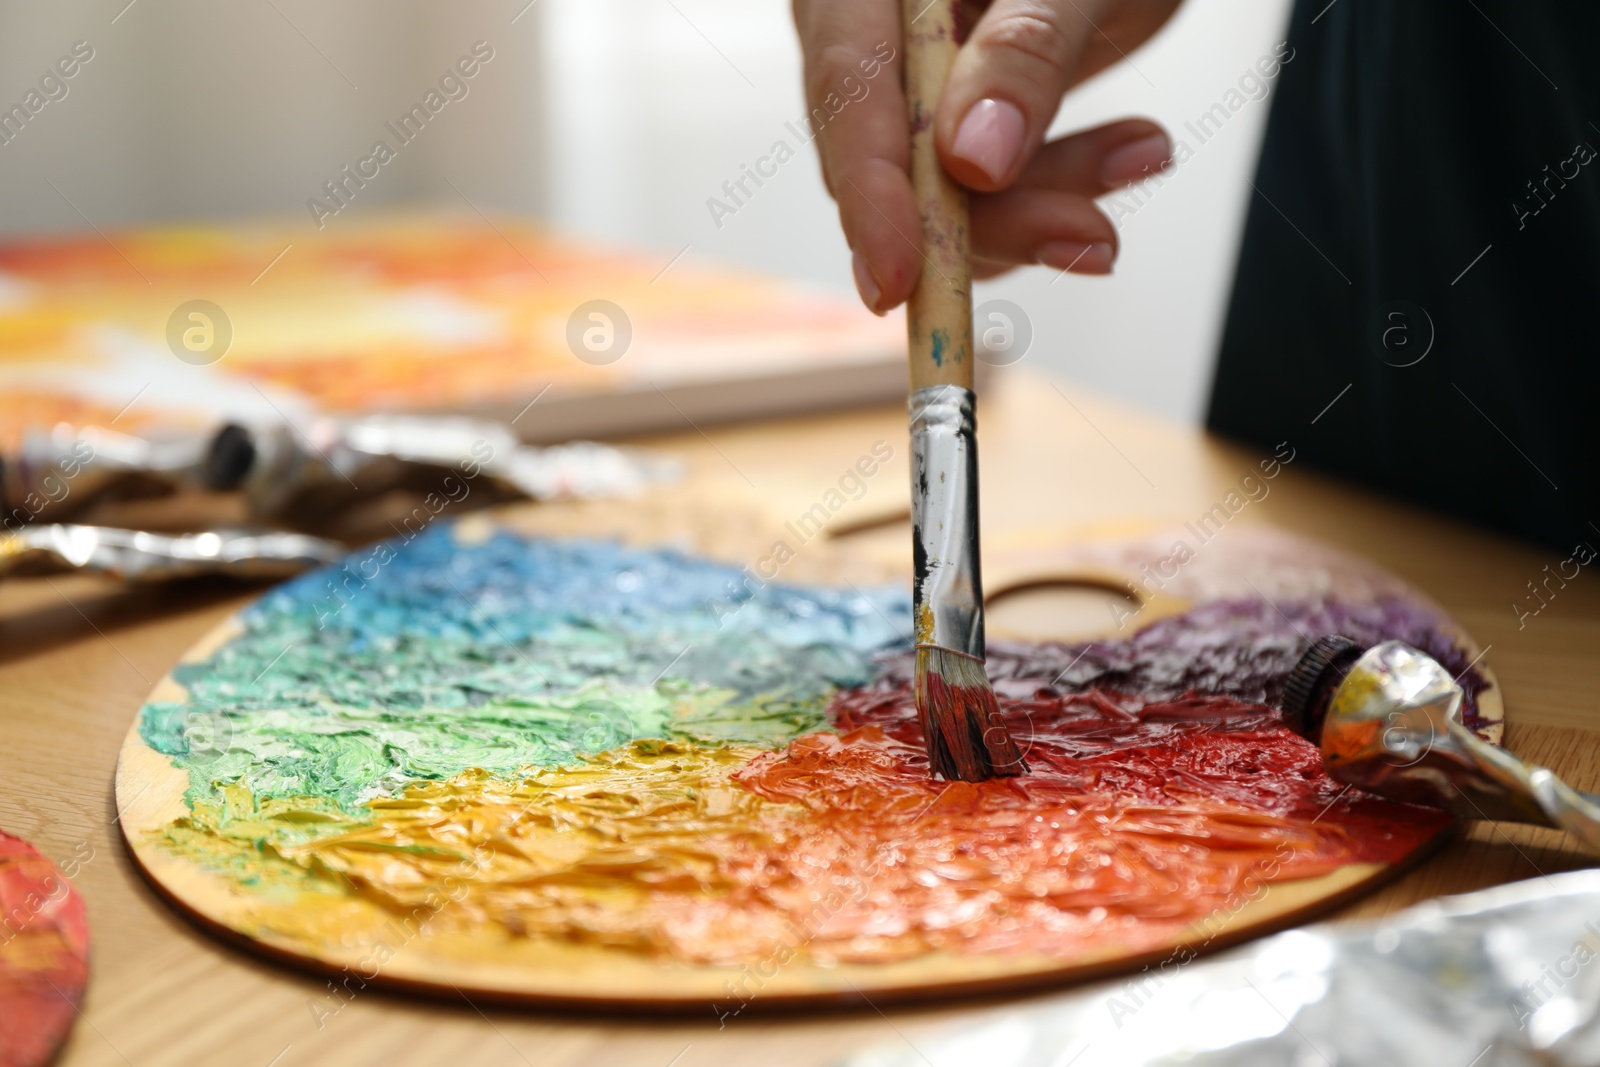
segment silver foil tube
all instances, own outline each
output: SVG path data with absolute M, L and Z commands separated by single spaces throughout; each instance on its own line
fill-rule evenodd
M 0 575 L 68 569 L 105 574 L 136 581 L 155 581 L 214 574 L 248 578 L 279 578 L 340 559 L 348 551 L 336 542 L 296 533 L 227 529 L 180 534 L 168 534 L 108 527 L 71 524 L 34 524 L 0 537 Z
M 468 482 L 481 478 L 486 491 L 501 499 L 524 497 L 539 500 L 627 495 L 653 485 L 675 481 L 682 473 L 675 460 L 644 451 L 582 441 L 542 448 L 524 447 L 509 427 L 492 421 L 454 416 L 374 415 L 351 419 L 322 417 L 303 430 L 286 424 L 252 428 L 229 426 L 217 436 L 216 457 L 247 442 L 243 469 L 216 475 L 214 488 L 241 488 L 253 519 L 298 525 L 318 523 L 354 504 L 397 488 L 465 495 Z
M 1600 800 L 1572 788 L 1548 769 L 1531 765 L 1477 737 L 1461 723 L 1462 687 L 1435 659 L 1399 641 L 1388 641 L 1370 648 L 1356 660 L 1331 696 L 1320 737 L 1327 772 L 1337 780 L 1385 795 L 1443 807 L 1464 818 L 1527 822 L 1565 829 L 1591 849 L 1600 852 Z
M 955 386 L 939 384 L 914 391 L 909 399 L 911 440 L 915 642 L 918 647 L 937 647 L 983 660 L 985 644 L 979 556 L 977 461 L 973 391 Z
M 1374 923 L 1316 925 L 1281 934 L 1204 961 L 1166 963 L 1080 991 L 978 1015 L 961 1026 L 926 1033 L 901 1024 L 905 1035 L 849 1059 L 849 1067 L 1281 1067 L 1592 1067 L 1600 1062 L 1600 871 L 1578 871 L 1424 903 Z
M 0 515 L 7 530 L 36 521 L 59 521 L 80 513 L 104 498 L 158 496 L 201 484 L 210 431 L 172 430 L 144 435 L 125 434 L 105 427 L 76 427 L 63 423 L 49 428 L 29 427 L 15 453 L 0 457 Z

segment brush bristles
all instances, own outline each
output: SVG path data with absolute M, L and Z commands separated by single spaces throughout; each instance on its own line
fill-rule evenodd
M 918 647 L 915 654 L 914 695 L 932 769 L 947 780 L 979 781 L 1027 774 L 1027 764 L 1003 722 L 993 690 L 980 660 L 938 648 Z

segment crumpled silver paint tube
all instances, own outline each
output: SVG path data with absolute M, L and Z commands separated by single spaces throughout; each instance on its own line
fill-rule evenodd
M 214 574 L 251 579 L 280 578 L 335 561 L 348 551 L 336 542 L 303 534 L 277 531 L 226 528 L 190 533 L 172 534 L 99 526 L 45 523 L 29 525 L 18 531 L 0 534 L 0 576 L 56 570 L 76 570 L 138 581 L 157 581 Z
M 213 490 L 241 489 L 253 519 L 311 525 L 356 503 L 396 489 L 438 493 L 452 499 L 463 498 L 474 480 L 483 503 L 522 498 L 542 501 L 626 495 L 682 477 L 677 460 L 654 452 L 582 441 L 539 448 L 523 445 L 508 426 L 487 420 L 448 416 L 371 415 L 358 418 L 321 418 L 301 429 L 284 423 L 251 428 L 232 424 L 219 431 L 211 444 L 206 481 Z
M 33 427 L 24 432 L 18 449 L 0 457 L 0 526 L 10 531 L 35 521 L 59 521 L 81 513 L 103 498 L 161 496 L 181 488 L 200 486 L 211 431 L 171 429 L 142 436 L 122 433 L 106 427 L 77 427 L 63 423 L 48 427 Z
M 847 1067 L 1222 1067 L 1525 1067 L 1590 1067 L 1600 1063 L 1600 871 L 1578 871 L 1425 903 L 1378 922 L 1309 925 L 1163 974 L 1146 971 L 1079 992 L 985 1015 L 980 1021 L 929 1035 L 915 1033 L 850 1059 Z

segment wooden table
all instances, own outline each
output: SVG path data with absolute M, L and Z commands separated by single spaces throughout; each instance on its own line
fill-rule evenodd
M 61 1063 L 130 1065 L 209 1064 L 286 1067 L 319 1064 L 707 1067 L 825 1064 L 867 1044 L 905 1041 L 988 1005 L 966 1004 L 808 1015 L 747 1013 L 720 1026 L 709 1005 L 704 1017 L 658 1020 L 506 1011 L 364 990 L 319 1026 L 311 1005 L 330 995 L 322 979 L 264 962 L 204 935 L 158 900 L 132 867 L 114 822 L 110 783 L 121 740 L 148 689 L 203 632 L 258 592 L 218 583 L 133 592 L 97 579 L 69 576 L 0 584 L 0 827 L 32 840 L 58 862 L 93 852 L 75 882 L 87 901 L 95 941 L 88 1002 Z M 1507 698 L 1510 746 L 1589 790 L 1599 786 L 1600 578 L 1580 573 L 1543 611 L 1520 622 L 1511 605 L 1558 555 L 1523 547 L 1342 486 L 1293 463 L 1230 523 L 1268 523 L 1356 551 L 1400 574 L 1437 599 L 1486 646 Z M 1260 456 L 1095 398 L 1059 382 L 1009 367 L 994 374 L 981 411 L 985 536 L 992 545 L 1042 530 L 1089 538 L 1196 519 L 1253 470 Z M 875 408 L 753 426 L 695 429 L 642 442 L 680 454 L 691 473 L 687 492 L 739 496 L 796 516 L 811 507 L 876 440 L 890 443 L 896 457 L 831 522 L 839 529 L 904 508 L 908 481 L 903 411 Z M 1375 916 L 1425 898 L 1586 866 L 1588 860 L 1552 832 L 1482 823 L 1417 869 L 1340 916 Z M 904 524 L 856 535 L 906 538 Z

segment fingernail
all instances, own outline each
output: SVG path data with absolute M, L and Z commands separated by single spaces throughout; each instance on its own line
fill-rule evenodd
M 867 260 L 860 251 L 853 251 L 852 266 L 855 283 L 862 301 L 876 314 L 882 314 L 878 307 L 878 303 L 881 297 L 881 290 L 872 275 Z
M 1008 101 L 983 98 L 971 107 L 959 126 L 952 148 L 953 154 L 980 169 L 993 181 L 999 182 L 1009 174 L 1022 150 L 1025 131 L 1025 120 L 1019 109 Z
M 1170 157 L 1171 148 L 1165 134 L 1154 134 L 1121 146 L 1107 154 L 1101 165 L 1101 180 L 1107 187 L 1117 187 L 1138 181 L 1159 172 Z
M 1086 274 L 1105 274 L 1111 271 L 1114 255 L 1113 246 L 1107 242 L 1088 243 L 1073 241 L 1058 241 L 1048 243 L 1039 249 L 1037 258 L 1040 263 L 1058 270 Z

